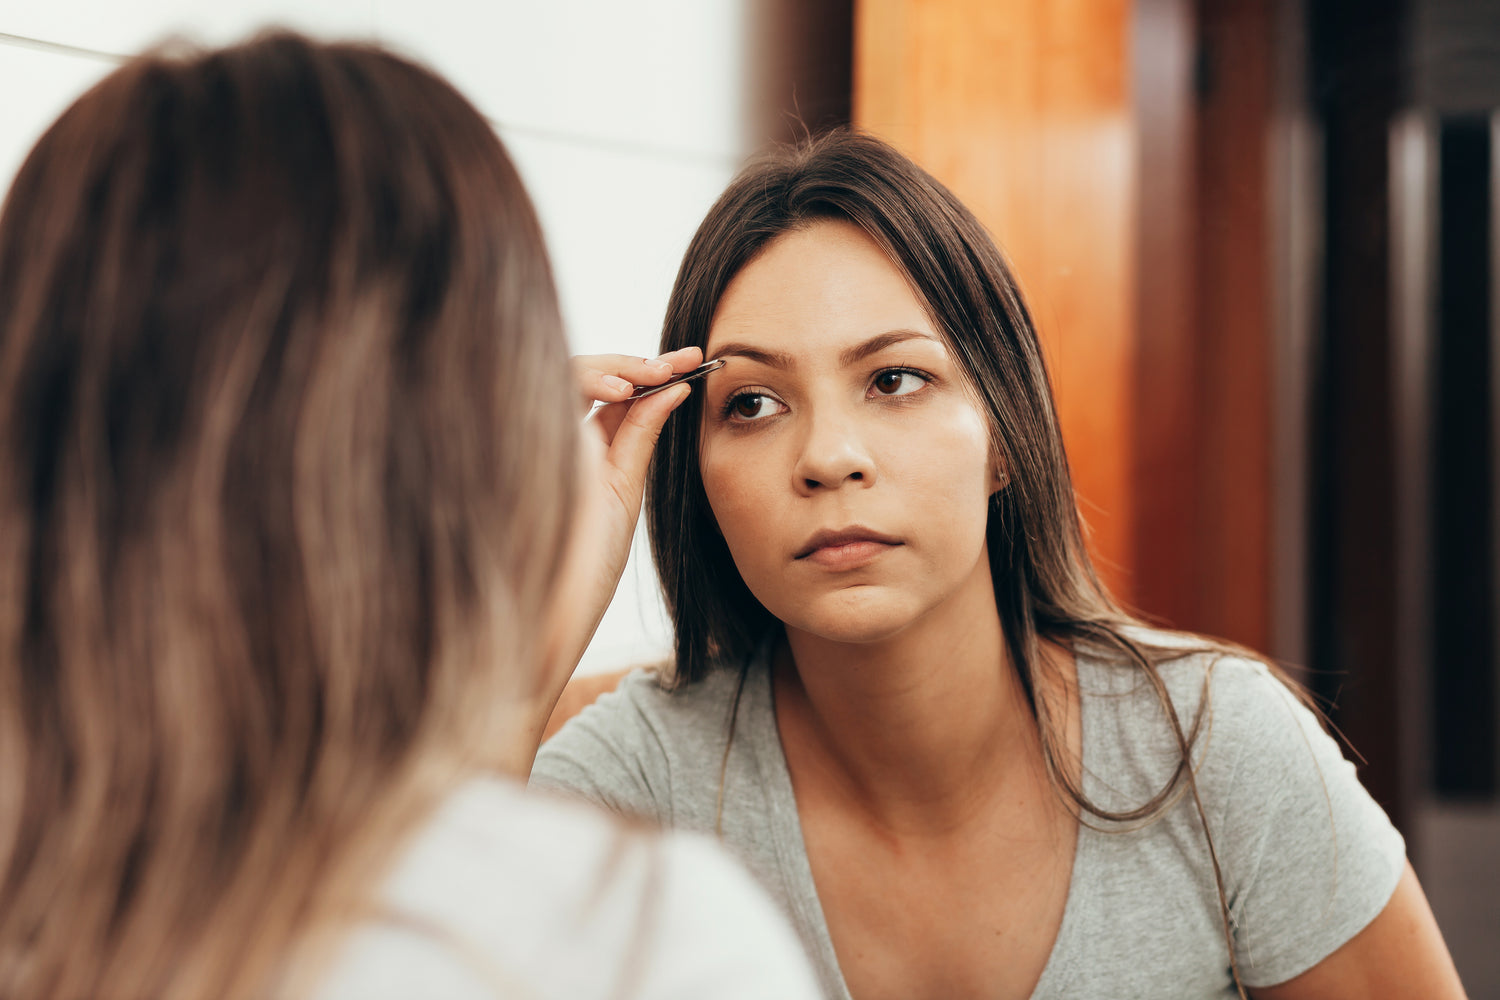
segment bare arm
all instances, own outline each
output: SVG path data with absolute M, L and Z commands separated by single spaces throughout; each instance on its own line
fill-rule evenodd
M 651 361 L 614 354 L 574 358 L 574 373 L 584 413 L 595 402 L 605 403 L 586 420 L 585 433 L 593 436 L 594 461 L 589 462 L 579 523 L 570 542 L 571 549 L 550 620 L 545 627 L 548 651 L 545 673 L 528 705 L 514 765 L 522 775 L 528 773 L 563 691 L 610 602 L 625 567 L 640 512 L 648 465 L 665 421 L 691 390 L 686 384 L 637 401 L 628 401 L 635 385 L 658 385 L 676 373 L 690 371 L 702 362 L 702 350 L 692 346 Z
M 570 719 L 603 695 L 614 690 L 630 670 L 630 668 L 609 673 L 571 678 L 567 684 L 557 702 L 542 734 L 541 742 L 545 743 Z
M 1465 992 L 1415 873 L 1408 863 L 1389 902 L 1378 916 L 1356 936 L 1311 969 L 1282 984 L 1253 990 L 1254 1000 L 1390 1000 L 1421 997 L 1425 1000 L 1463 1000 Z

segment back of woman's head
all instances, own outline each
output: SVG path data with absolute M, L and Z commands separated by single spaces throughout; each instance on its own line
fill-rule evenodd
M 534 213 L 496 135 L 466 101 L 434 75 L 384 52 L 277 35 L 202 56 L 138 58 L 82 97 L 44 136 L 18 174 L 0 219 L 0 994 L 7 996 L 233 996 L 261 990 L 296 936 L 326 915 L 342 883 L 431 791 L 433 773 L 456 773 L 464 747 L 492 741 L 498 702 L 526 694 L 535 625 L 551 588 L 574 502 L 576 437 L 555 295 Z
M 1117 612 L 1094 575 L 1083 540 L 1067 462 L 1040 343 L 1011 271 L 982 225 L 948 190 L 900 152 L 873 136 L 841 129 L 764 155 L 744 169 L 708 213 L 687 250 L 668 305 L 661 350 L 706 345 L 719 302 L 734 277 L 779 237 L 829 219 L 852 222 L 876 243 L 909 280 L 965 374 L 990 423 L 993 454 L 1009 473 L 1009 484 L 992 497 L 986 536 L 999 609 L 1015 655 L 1024 662 L 1034 638 L 1083 619 L 1111 618 Z M 739 662 L 774 622 L 740 578 L 704 493 L 697 459 L 701 401 L 695 393 L 664 431 L 651 469 L 647 505 L 653 551 L 677 634 L 677 681 L 687 684 L 701 676 L 713 658 Z

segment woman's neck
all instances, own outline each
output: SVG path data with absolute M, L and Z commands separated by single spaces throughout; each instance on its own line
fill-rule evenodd
M 1042 775 L 1035 723 L 1020 682 L 1008 656 L 986 561 L 982 576 L 900 632 L 876 643 L 844 644 L 790 628 L 774 659 L 774 684 L 781 741 L 795 770 L 847 807 L 856 808 L 892 832 L 943 832 L 978 814 L 998 794 L 1034 794 Z

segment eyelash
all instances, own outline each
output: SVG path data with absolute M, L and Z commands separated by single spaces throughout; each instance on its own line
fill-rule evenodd
M 748 396 L 767 396 L 772 395 L 753 387 L 745 387 L 731 394 L 720 407 L 719 416 L 722 421 L 744 424 L 756 423 L 765 418 L 736 421 L 731 420 L 732 410 L 736 402 L 741 398 Z M 919 369 L 905 366 L 897 366 L 880 369 L 872 375 L 870 381 L 871 385 L 882 376 L 889 374 L 905 374 L 915 376 L 928 385 L 935 381 L 935 377 L 929 373 Z M 879 394 L 893 400 L 901 400 L 921 390 L 917 390 L 912 393 L 904 393 L 898 396 L 892 396 L 888 394 Z

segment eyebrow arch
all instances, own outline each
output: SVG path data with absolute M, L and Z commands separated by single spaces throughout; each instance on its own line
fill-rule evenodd
M 887 348 L 912 339 L 922 339 L 938 342 L 936 338 L 926 333 L 909 329 L 898 329 L 874 337 L 841 353 L 839 359 L 841 367 L 849 367 Z
M 910 329 L 898 329 L 881 334 L 847 349 L 839 354 L 840 367 L 849 367 L 887 348 L 912 339 L 922 339 L 941 343 L 930 334 Z M 773 368 L 784 370 L 794 367 L 793 358 L 787 353 L 767 350 L 736 342 L 723 345 L 716 351 L 711 360 L 732 356 L 742 357 Z

